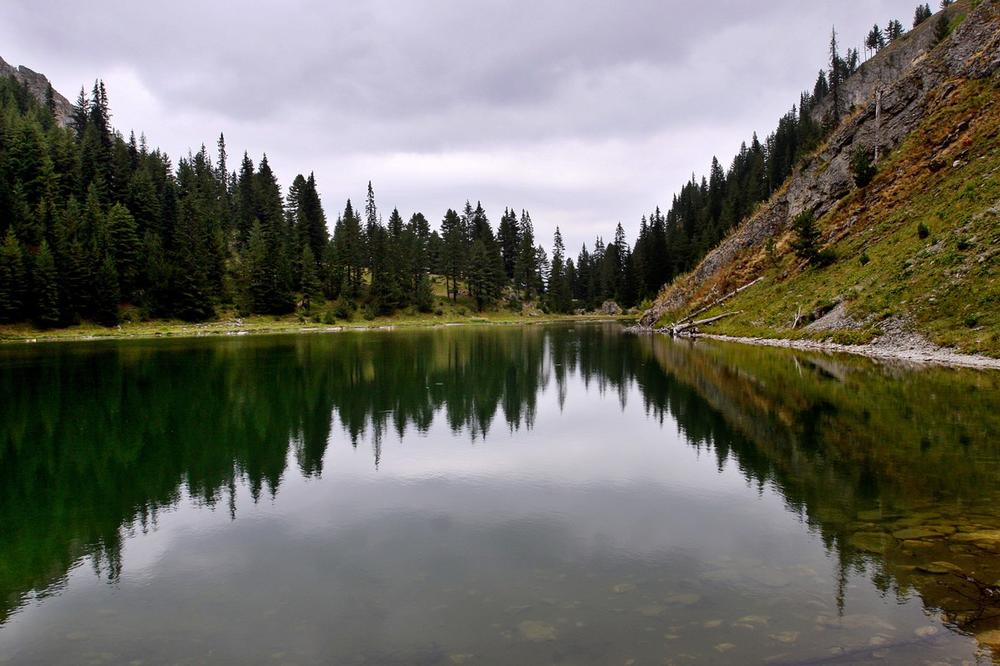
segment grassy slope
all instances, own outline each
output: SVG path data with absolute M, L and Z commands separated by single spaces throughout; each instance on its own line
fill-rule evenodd
M 1000 81 L 994 80 L 960 81 L 949 91 L 947 86 L 937 94 L 922 125 L 892 154 L 881 162 L 877 179 L 864 190 L 856 190 L 819 221 L 826 242 L 839 258 L 833 265 L 822 269 L 803 267 L 790 250 L 791 233 L 777 239 L 774 253 L 758 251 L 744 258 L 719 276 L 729 284 L 743 284 L 760 275 L 766 276 L 762 282 L 704 316 L 740 310 L 742 314 L 712 325 L 711 332 L 743 336 L 827 339 L 847 343 L 864 343 L 879 335 L 887 318 L 901 318 L 937 344 L 1000 357 L 1000 281 L 998 277 L 1000 238 Z M 860 327 L 818 332 L 790 328 L 797 313 L 807 314 L 841 300 Z M 922 222 L 931 232 L 926 239 L 920 239 L 917 229 Z M 674 320 L 679 313 L 669 313 L 660 324 Z M 862 253 L 868 255 L 868 264 L 861 264 Z M 955 133 L 964 121 L 968 129 Z
M 218 319 L 201 323 L 192 323 L 175 320 L 157 320 L 124 322 L 118 327 L 109 328 L 88 322 L 65 328 L 41 330 L 29 324 L 0 325 L 0 342 L 16 342 L 46 340 L 66 340 L 100 338 L 194 336 L 201 335 L 223 335 L 243 332 L 256 334 L 287 333 L 332 330 L 338 328 L 412 327 L 459 324 L 502 324 L 535 323 L 554 321 L 606 320 L 615 318 L 607 315 L 560 315 L 546 314 L 538 310 L 515 311 L 499 308 L 476 313 L 472 299 L 462 296 L 454 303 L 446 298 L 443 278 L 433 275 L 434 310 L 430 313 L 421 313 L 411 308 L 392 315 L 366 319 L 360 309 L 353 312 L 349 319 L 324 316 L 334 311 L 334 304 L 330 303 L 314 306 L 309 316 L 299 313 L 280 316 L 256 316 L 238 317 L 233 311 L 220 311 Z

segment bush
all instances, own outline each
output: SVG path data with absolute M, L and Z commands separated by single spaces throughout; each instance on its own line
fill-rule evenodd
M 336 319 L 331 311 L 328 310 L 323 314 L 322 323 L 326 325 L 331 325 L 335 323 Z
M 871 160 L 870 151 L 866 147 L 858 145 L 854 150 L 851 156 L 850 166 L 854 179 L 856 185 L 860 188 L 866 187 L 873 179 L 876 173 L 876 169 Z
M 836 253 L 831 249 L 823 249 L 817 253 L 812 263 L 816 266 L 821 268 L 833 264 L 837 259 Z
M 859 258 L 859 263 L 863 266 L 867 265 L 870 261 L 870 257 L 868 256 L 866 251 L 863 251 Z
M 349 321 L 353 318 L 353 310 L 349 303 L 342 300 L 338 300 L 333 310 L 333 316 L 338 319 Z
M 811 263 L 815 261 L 818 254 L 819 231 L 816 227 L 815 218 L 812 212 L 807 211 L 798 215 L 793 222 L 793 230 L 795 234 L 795 238 L 792 243 L 792 247 L 798 257 Z
M 950 23 L 946 15 L 947 14 L 941 14 L 934 25 L 934 44 L 938 44 L 947 38 L 951 32 Z
M 928 227 L 922 222 L 917 225 L 917 235 L 921 240 L 929 238 L 930 231 Z
M 974 328 L 978 325 L 979 321 L 978 316 L 974 314 L 966 315 L 964 322 L 966 327 L 970 328 Z

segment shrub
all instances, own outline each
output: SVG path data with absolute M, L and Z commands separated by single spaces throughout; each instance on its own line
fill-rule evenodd
M 979 321 L 978 316 L 974 314 L 970 314 L 965 317 L 964 323 L 966 327 L 970 328 L 974 328 L 978 325 Z
M 863 251 L 859 258 L 859 263 L 863 266 L 867 265 L 870 261 L 870 257 L 868 256 L 866 251 Z
M 349 321 L 353 318 L 353 311 L 348 302 L 338 300 L 333 310 L 333 315 L 338 319 Z
M 866 187 L 873 179 L 876 173 L 876 169 L 871 160 L 870 152 L 865 146 L 857 146 L 851 155 L 850 166 L 854 179 L 856 185 L 860 188 Z
M 917 225 L 917 235 L 921 240 L 929 238 L 930 231 L 928 227 L 922 222 Z
M 817 253 L 812 263 L 816 266 L 821 268 L 833 264 L 837 259 L 836 253 L 831 249 L 823 249 Z
M 934 25 L 934 44 L 938 44 L 947 38 L 950 33 L 950 24 L 946 14 L 941 14 Z
M 793 230 L 795 234 L 795 238 L 792 243 L 792 247 L 798 257 L 811 263 L 816 259 L 818 252 L 819 231 L 816 227 L 815 218 L 812 212 L 807 211 L 798 215 L 793 222 Z

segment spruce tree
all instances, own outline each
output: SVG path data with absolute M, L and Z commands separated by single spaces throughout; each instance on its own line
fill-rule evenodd
M 22 250 L 12 228 L 8 228 L 3 243 L 0 247 L 0 322 L 9 323 L 21 320 L 24 312 L 23 308 L 24 290 L 26 275 Z
M 100 263 L 94 277 L 94 298 L 92 312 L 95 322 L 105 326 L 114 326 L 118 324 L 119 318 L 119 305 L 120 301 L 119 278 L 112 256 L 108 253 Z
M 135 293 L 139 283 L 141 247 L 134 219 L 126 207 L 120 204 L 115 204 L 108 212 L 105 222 L 109 246 L 119 277 L 121 297 L 129 301 Z
M 950 23 L 946 14 L 942 13 L 934 23 L 934 27 L 933 40 L 934 44 L 938 44 L 946 39 L 950 33 Z
M 514 272 L 520 244 L 518 218 L 513 209 L 505 209 L 498 230 L 497 238 L 500 248 L 503 263 L 506 276 L 511 281 L 514 277 Z
M 831 35 L 829 54 L 829 81 L 830 93 L 832 97 L 833 113 L 833 117 L 835 122 L 839 123 L 841 117 L 843 101 L 841 87 L 844 70 L 843 61 L 839 53 L 836 30 L 834 28 Z
M 817 227 L 813 213 L 807 211 L 798 215 L 793 221 L 793 230 L 795 237 L 792 243 L 792 247 L 798 257 L 811 263 L 817 260 L 819 252 L 818 246 L 820 237 L 820 233 Z
M 57 327 L 62 320 L 60 309 L 59 280 L 53 255 L 49 248 L 47 241 L 43 240 L 36 258 L 33 283 L 34 293 L 35 320 L 38 326 L 45 328 Z
M 458 282 L 465 272 L 466 254 L 465 234 L 461 219 L 456 211 L 449 209 L 442 220 L 440 236 L 442 241 L 441 252 L 441 267 L 445 277 L 446 291 L 452 301 L 456 301 L 459 293 Z
M 572 299 L 571 286 L 566 273 L 565 249 L 560 231 L 557 226 L 554 234 L 552 256 L 548 280 L 548 300 L 550 310 L 557 313 L 568 313 L 572 307 Z
M 302 251 L 301 263 L 302 267 L 301 275 L 300 288 L 302 296 L 302 302 L 304 309 L 309 310 L 312 304 L 321 300 L 322 294 L 320 281 L 317 274 L 315 258 L 310 245 L 306 244 Z
M 514 286 L 522 295 L 525 300 L 529 300 L 540 293 L 538 289 L 539 277 L 539 270 L 535 248 L 532 222 L 530 215 L 527 211 L 522 211 L 518 233 L 520 242 L 514 270 Z
M 932 16 L 929 4 L 926 3 L 922 4 L 918 4 L 915 10 L 913 23 L 913 27 L 916 28 Z

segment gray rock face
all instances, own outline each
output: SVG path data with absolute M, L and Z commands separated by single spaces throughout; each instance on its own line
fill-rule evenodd
M 851 153 L 856 145 L 873 146 L 876 138 L 875 91 L 882 89 L 880 144 L 884 149 L 893 150 L 921 123 L 932 95 L 947 95 L 952 79 L 985 78 L 1000 69 L 1000 1 L 986 0 L 975 9 L 946 41 L 937 46 L 933 45 L 932 19 L 871 59 L 844 86 L 847 101 L 857 109 L 846 118 L 818 151 L 799 165 L 784 187 L 710 252 L 693 271 L 679 278 L 663 290 L 653 305 L 640 319 L 640 326 L 651 327 L 665 314 L 684 307 L 706 281 L 750 250 L 762 248 L 767 240 L 785 231 L 794 217 L 804 211 L 811 211 L 819 218 L 854 188 L 849 165 Z M 816 112 L 821 117 L 829 111 L 820 106 Z
M 43 104 L 45 104 L 50 83 L 44 75 L 36 72 L 24 66 L 13 67 L 0 57 L 0 76 L 13 78 L 26 87 L 33 96 Z M 53 90 L 53 97 L 55 105 L 54 111 L 57 122 L 63 126 L 68 125 L 74 106 L 62 95 L 57 91 Z
M 614 300 L 607 300 L 600 306 L 599 310 L 600 314 L 614 316 L 622 314 L 622 309 Z

